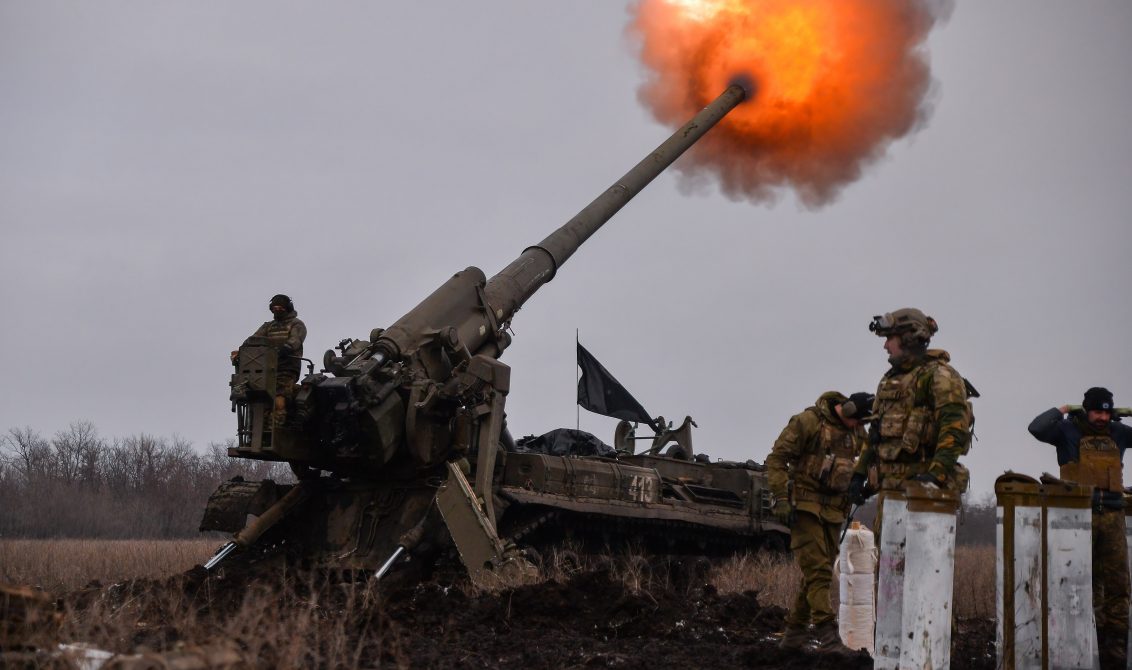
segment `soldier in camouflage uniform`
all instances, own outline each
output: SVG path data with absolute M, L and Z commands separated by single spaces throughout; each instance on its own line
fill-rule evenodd
M 874 318 L 868 329 L 885 339 L 884 347 L 889 356 L 890 370 L 885 373 L 878 387 L 868 445 L 858 461 L 849 490 L 850 499 L 859 505 L 877 488 L 884 497 L 885 491 L 900 491 L 908 480 L 961 493 L 967 488 L 969 472 L 958 460 L 970 447 L 973 413 L 968 398 L 978 396 L 973 387 L 949 364 L 950 356 L 946 351 L 927 348 L 931 338 L 938 330 L 937 322 L 918 309 L 905 308 Z M 877 534 L 882 532 L 881 505 L 878 503 Z
M 1093 601 L 1102 670 L 1126 667 L 1126 650 L 1129 620 L 1129 583 L 1122 475 L 1122 461 L 1125 450 L 1132 445 L 1132 428 L 1113 421 L 1113 394 L 1106 389 L 1094 386 L 1085 393 L 1082 409 L 1070 411 L 1069 407 L 1052 408 L 1037 416 L 1028 427 L 1037 440 L 1056 446 L 1061 479 L 1093 487 L 1092 543 Z
M 867 442 L 862 420 L 871 412 L 872 396 L 866 393 L 855 393 L 850 398 L 833 391 L 821 395 L 815 405 L 792 417 L 778 438 L 766 460 L 769 487 L 775 499 L 773 512 L 780 522 L 791 527 L 791 549 L 802 574 L 797 599 L 787 618 L 781 648 L 798 649 L 808 640 L 807 626 L 812 622 L 822 651 L 850 652 L 840 641 L 836 616 L 831 606 L 830 591 L 833 564 L 838 551 L 838 537 L 850 505 L 846 495 L 856 458 Z
M 299 378 L 301 370 L 304 341 L 307 333 L 305 325 L 298 317 L 292 300 L 287 295 L 277 294 L 270 299 L 269 306 L 273 319 L 264 323 L 253 333 L 253 337 L 266 337 L 278 352 L 278 365 L 276 373 L 276 391 L 274 411 L 274 420 L 276 424 L 284 423 L 286 416 L 286 402 L 292 395 Z M 232 351 L 232 360 L 235 361 L 238 351 Z

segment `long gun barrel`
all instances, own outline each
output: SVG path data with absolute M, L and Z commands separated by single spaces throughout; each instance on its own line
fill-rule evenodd
M 496 361 L 511 341 L 507 329 L 513 316 L 602 225 L 749 95 L 749 88 L 736 82 L 561 227 L 524 252 L 489 280 L 479 268 L 469 267 L 455 274 L 387 329 L 373 329 L 368 340 L 342 340 L 340 357 L 328 351 L 323 364 L 334 377 L 318 374 L 304 381 L 294 400 L 294 421 L 285 426 L 269 426 L 272 382 L 263 371 L 271 368 L 271 351 L 243 346 L 232 384 L 232 398 L 240 423 L 240 442 L 230 455 L 288 461 L 325 469 L 356 472 L 363 463 L 371 470 L 390 462 L 400 453 L 413 453 L 417 465 L 439 465 L 456 452 L 474 452 L 481 441 L 494 441 L 504 432 L 502 403 L 458 422 L 462 409 L 487 397 L 478 390 L 486 385 L 503 397 L 508 391 L 509 369 Z
M 440 322 L 461 323 L 457 338 L 474 354 L 495 337 L 499 325 L 510 320 L 515 313 L 539 288 L 554 277 L 558 269 L 591 236 L 629 201 L 749 95 L 748 89 L 741 84 L 732 84 L 718 97 L 571 219 L 536 245 L 529 247 L 516 259 L 487 282 L 481 270 L 470 268 L 458 274 L 384 332 L 375 344 L 375 349 L 386 359 L 409 355 L 421 345 L 421 334 Z M 441 315 L 454 315 L 467 310 L 469 292 L 475 300 L 470 301 L 484 312 L 482 319 L 437 319 Z
M 542 285 L 551 280 L 559 267 L 591 236 L 629 201 L 735 107 L 747 98 L 747 90 L 738 84 L 733 84 L 664 142 L 570 220 L 535 246 L 527 248 L 521 256 L 490 280 L 487 287 L 488 296 L 504 306 L 504 314 L 510 316 Z
M 283 520 L 296 546 L 343 546 L 343 538 L 352 538 L 356 560 L 383 575 L 441 519 L 473 580 L 491 569 L 525 570 L 529 563 L 497 534 L 494 483 L 497 450 L 508 442 L 504 405 L 510 389 L 510 368 L 498 359 L 511 340 L 507 330 L 513 316 L 603 224 L 749 95 L 749 89 L 736 82 L 572 218 L 535 246 L 531 246 L 489 280 L 479 268 L 470 267 L 455 274 L 386 330 L 374 329 L 367 340 L 341 340 L 339 356 L 327 351 L 324 373 L 309 375 L 295 391 L 286 413 L 275 412 L 277 354 L 268 342 L 250 340 L 241 346 L 230 388 L 240 439 L 229 455 L 289 462 L 299 476 L 320 484 L 317 506 L 305 505 L 309 488 L 306 479 L 232 539 L 206 566 L 212 568 L 232 553 L 258 543 L 260 536 Z M 258 504 L 253 497 L 237 505 L 221 489 L 216 505 L 229 508 L 237 519 Z M 304 530 L 304 520 L 335 510 L 322 525 Z M 368 556 L 388 556 L 379 568 Z M 323 478 L 320 471 L 331 471 L 337 477 Z

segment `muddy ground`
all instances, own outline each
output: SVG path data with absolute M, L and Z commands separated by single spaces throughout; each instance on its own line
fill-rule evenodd
M 659 667 L 770 668 L 872 668 L 872 659 L 863 652 L 851 656 L 778 650 L 776 633 L 782 629 L 784 610 L 761 605 L 757 593 L 720 595 L 711 585 L 635 589 L 601 571 L 577 574 L 560 581 L 550 581 L 489 594 L 469 595 L 459 588 L 430 584 L 384 586 L 380 594 L 367 585 L 296 580 L 267 582 L 260 578 L 209 578 L 198 568 L 179 577 L 162 581 L 142 580 L 105 587 L 95 585 L 68 596 L 72 616 L 134 608 L 137 621 L 123 646 L 161 651 L 182 644 L 215 644 L 225 634 L 261 667 L 566 668 L 655 668 Z M 993 622 L 981 620 L 958 622 L 953 636 L 952 669 L 994 668 Z M 284 613 L 300 608 L 310 615 L 296 618 Z M 271 632 L 269 622 L 278 621 L 282 630 Z

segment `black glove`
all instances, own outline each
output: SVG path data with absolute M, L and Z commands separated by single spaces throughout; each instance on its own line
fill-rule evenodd
M 866 485 L 867 477 L 863 474 L 857 473 L 852 476 L 847 492 L 847 496 L 851 504 L 858 505 L 863 505 L 872 492 L 866 490 Z
M 929 473 L 921 473 L 911 478 L 912 480 L 930 487 L 938 488 L 942 488 L 942 482 Z
M 287 358 L 292 357 L 294 351 L 290 344 L 283 344 L 280 348 L 278 352 L 278 358 Z

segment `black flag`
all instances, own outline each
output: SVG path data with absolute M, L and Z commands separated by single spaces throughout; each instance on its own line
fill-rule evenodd
M 577 348 L 577 363 L 581 370 L 577 393 L 577 403 L 582 407 L 597 414 L 646 424 L 659 434 L 659 427 L 642 406 L 579 342 Z

